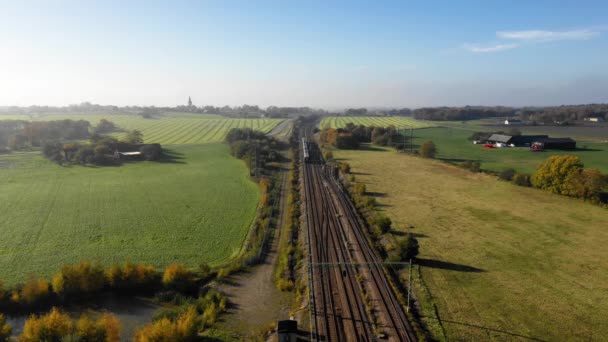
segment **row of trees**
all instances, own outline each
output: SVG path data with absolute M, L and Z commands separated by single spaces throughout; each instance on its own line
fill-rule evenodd
M 273 162 L 278 161 L 282 158 L 279 152 L 279 142 L 259 131 L 256 131 L 250 128 L 233 128 L 228 133 L 224 141 L 229 144 L 231 154 L 237 158 L 243 159 L 251 170 L 252 173 L 257 174 L 257 171 L 265 168 L 268 162 Z
M 573 105 L 549 107 L 534 107 L 524 108 L 518 111 L 519 117 L 524 120 L 534 122 L 552 123 L 555 122 L 567 123 L 582 120 L 588 117 L 600 117 L 608 121 L 608 104 L 587 104 L 585 105 Z
M 79 319 L 73 320 L 70 315 L 54 307 L 50 312 L 40 315 L 32 315 L 26 320 L 22 333 L 19 337 L 19 342 L 58 341 L 95 342 L 116 342 L 120 341 L 120 323 L 117 317 L 111 314 L 105 313 L 95 319 L 87 315 L 81 315 Z
M 160 290 L 168 290 L 191 295 L 196 294 L 199 286 L 211 276 L 211 270 L 206 264 L 202 264 L 198 272 L 189 269 L 180 264 L 172 264 L 166 267 L 162 272 L 158 272 L 153 266 L 126 262 L 122 265 L 115 265 L 104 269 L 101 265 L 84 261 L 76 264 L 64 266 L 49 280 L 32 276 L 25 283 L 17 285 L 10 289 L 5 289 L 0 281 L 0 309 L 4 311 L 21 312 L 65 302 L 81 302 L 97 295 L 104 291 L 110 291 L 117 294 L 150 294 Z
M 105 312 L 96 318 L 86 314 L 81 315 L 79 319 L 72 319 L 70 315 L 57 308 L 53 307 L 47 314 L 31 315 L 25 322 L 22 334 L 17 338 L 22 342 L 58 341 L 93 342 L 120 342 L 120 322 L 116 316 Z M 199 331 L 211 326 L 216 322 L 218 315 L 226 310 L 226 298 L 217 291 L 211 290 L 202 297 L 190 301 L 182 308 L 178 308 L 178 311 L 165 310 L 151 323 L 142 327 L 136 331 L 133 340 L 137 342 L 164 341 L 186 342 L 198 340 Z M 5 316 L 0 314 L 0 341 L 8 341 L 11 336 L 12 328 L 6 321 Z
M 344 128 L 335 129 L 329 128 L 320 132 L 320 141 L 331 145 L 341 149 L 358 149 L 361 143 L 372 143 L 381 146 L 394 146 L 398 148 L 403 148 L 408 138 L 400 133 L 393 124 L 387 127 L 365 126 L 361 125 L 358 126 L 352 123 L 347 123 Z
M 412 114 L 414 118 L 424 120 L 447 121 L 456 121 L 480 119 L 484 118 L 499 117 L 514 116 L 516 112 L 514 108 L 498 106 L 493 107 L 477 106 L 467 106 L 463 107 L 433 107 L 421 108 L 413 110 Z
M 79 120 L 36 121 L 9 120 L 7 121 L 0 121 L 0 146 L 7 146 L 14 150 L 18 150 L 33 147 L 40 147 L 46 142 L 50 141 L 73 140 L 80 140 L 88 138 L 90 125 L 89 121 Z

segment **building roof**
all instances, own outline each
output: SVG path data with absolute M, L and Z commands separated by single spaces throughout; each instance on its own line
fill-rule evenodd
M 139 151 L 134 151 L 136 152 L 117 152 L 121 155 L 126 156 L 133 156 L 140 155 L 143 153 Z
M 504 143 L 508 143 L 513 137 L 509 135 L 496 134 L 492 134 L 488 139 L 488 141 L 492 141 Z
M 539 139 L 540 142 L 547 143 L 575 143 L 576 141 L 570 138 L 545 138 L 543 139 Z

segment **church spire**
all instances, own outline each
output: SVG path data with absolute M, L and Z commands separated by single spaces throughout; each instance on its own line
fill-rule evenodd
M 188 107 L 192 107 L 192 101 L 190 96 L 189 95 L 188 102 Z

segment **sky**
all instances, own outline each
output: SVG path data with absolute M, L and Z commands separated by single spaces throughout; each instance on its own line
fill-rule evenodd
M 100 104 L 174 106 L 186 103 L 190 95 L 195 105 L 309 106 L 318 108 L 455 106 L 468 105 L 553 105 L 608 102 L 608 1 L 358 1 L 38 1 L 0 0 L 0 106 L 65 105 L 87 101 Z

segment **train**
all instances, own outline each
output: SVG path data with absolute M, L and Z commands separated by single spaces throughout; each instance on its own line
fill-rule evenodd
M 309 148 L 307 139 L 305 137 L 303 138 L 302 138 L 303 156 L 304 162 L 309 162 Z

